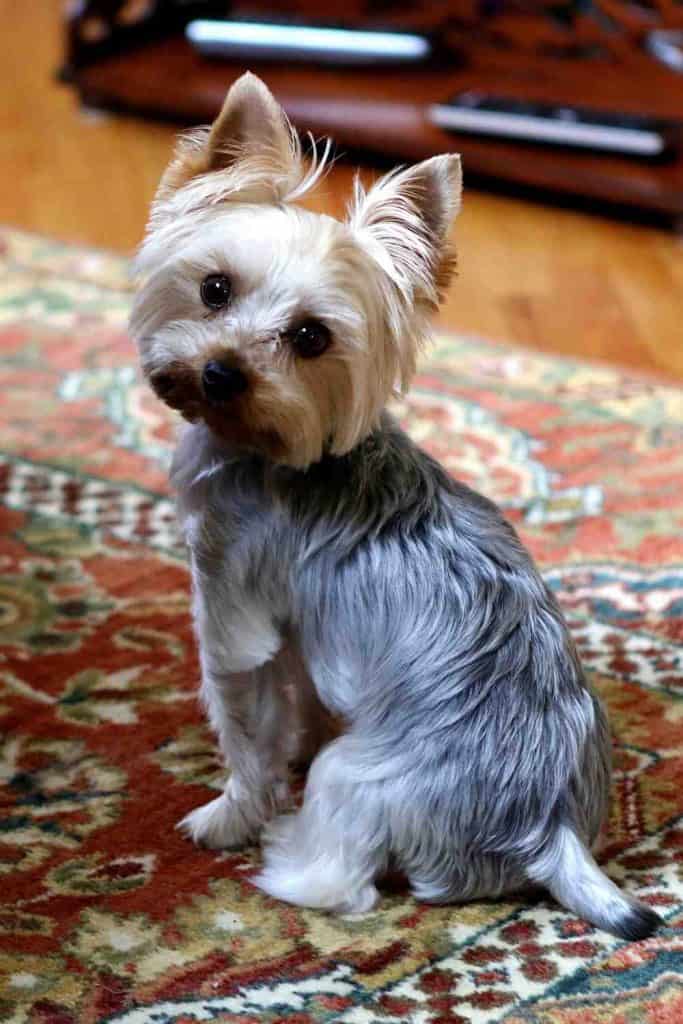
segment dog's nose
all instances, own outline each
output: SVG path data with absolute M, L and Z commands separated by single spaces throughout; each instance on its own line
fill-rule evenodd
M 211 359 L 205 366 L 202 373 L 202 387 L 207 398 L 213 402 L 223 402 L 232 399 L 246 391 L 248 384 L 247 378 L 241 370 L 235 367 L 229 366 Z

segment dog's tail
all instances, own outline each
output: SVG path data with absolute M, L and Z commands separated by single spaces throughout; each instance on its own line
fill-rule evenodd
M 560 904 L 592 923 L 622 938 L 634 941 L 649 937 L 663 922 L 659 915 L 648 906 L 624 894 L 599 868 L 588 849 L 569 825 L 561 825 L 549 846 L 528 870 L 530 877 L 545 886 Z

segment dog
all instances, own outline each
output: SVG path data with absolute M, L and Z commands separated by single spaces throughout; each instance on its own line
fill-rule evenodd
M 622 893 L 600 870 L 591 853 L 607 814 L 611 744 L 604 710 L 587 682 L 558 605 L 511 527 L 494 504 L 454 479 L 406 436 L 384 408 L 392 395 L 407 390 L 431 321 L 456 266 L 448 230 L 461 205 L 460 158 L 447 153 L 383 176 L 367 193 L 358 182 L 345 222 L 311 212 L 297 202 L 321 179 L 330 149 L 305 161 L 300 140 L 264 83 L 249 73 L 233 84 L 214 125 L 182 137 L 160 184 L 137 260 L 140 281 L 129 324 L 153 392 L 190 422 L 174 455 L 171 476 L 192 568 L 193 611 L 201 663 L 201 696 L 231 774 L 220 796 L 188 815 L 180 826 L 195 842 L 212 848 L 235 847 L 263 836 L 263 867 L 253 881 L 266 892 L 290 903 L 347 913 L 367 912 L 378 900 L 377 882 L 392 864 L 406 876 L 417 900 L 441 903 L 499 896 L 541 884 L 566 908 L 625 939 L 643 939 L 662 922 L 654 910 Z M 292 812 L 288 766 L 312 756 L 301 809 Z M 343 723 L 341 734 L 331 739 L 330 716 Z

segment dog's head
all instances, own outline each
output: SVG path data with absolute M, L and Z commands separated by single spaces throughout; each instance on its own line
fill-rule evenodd
M 366 193 L 358 183 L 346 223 L 307 211 L 295 203 L 320 177 L 328 151 L 306 166 L 296 134 L 263 82 L 247 73 L 232 86 L 214 126 L 183 138 L 160 184 L 137 262 L 143 280 L 132 310 L 131 329 L 139 347 L 143 369 L 158 396 L 190 421 L 203 419 L 214 433 L 238 447 L 300 469 L 319 459 L 324 451 L 342 455 L 372 430 L 387 399 L 410 383 L 419 349 L 428 332 L 428 321 L 451 277 L 455 260 L 446 235 L 460 202 L 461 178 L 459 157 L 447 154 L 386 175 Z

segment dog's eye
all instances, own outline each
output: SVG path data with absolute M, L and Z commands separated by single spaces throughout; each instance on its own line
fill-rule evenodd
M 225 274 L 209 274 L 202 282 L 200 292 L 203 303 L 211 309 L 218 310 L 227 305 L 230 299 L 232 290 L 230 280 Z
M 324 324 L 310 319 L 291 332 L 291 342 L 296 352 L 300 357 L 308 359 L 320 356 L 329 347 L 331 340 L 331 335 L 329 330 Z

